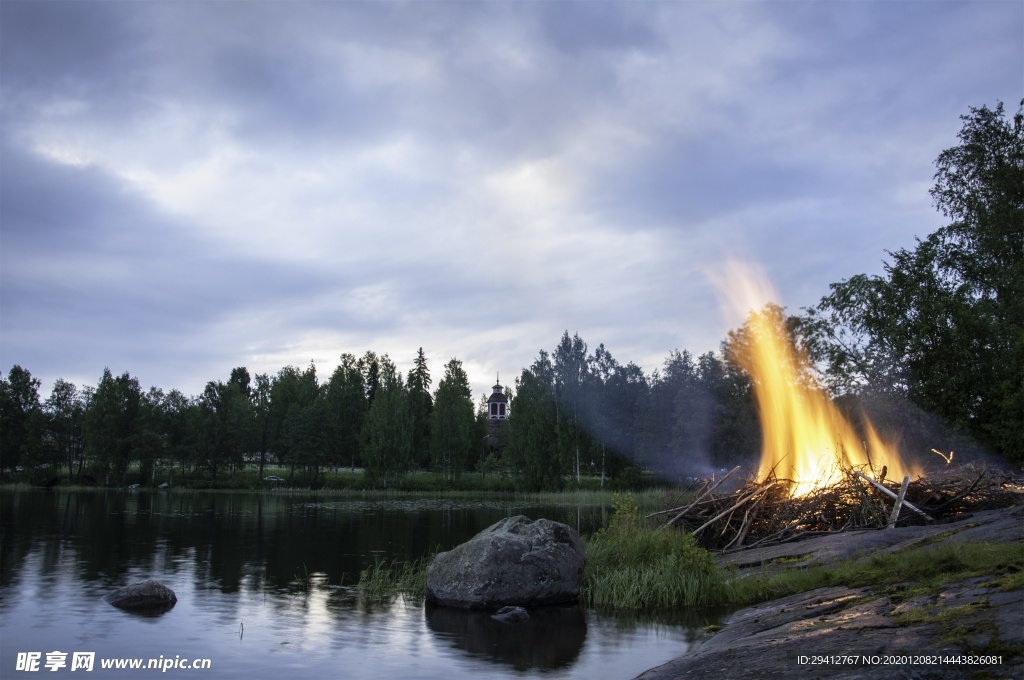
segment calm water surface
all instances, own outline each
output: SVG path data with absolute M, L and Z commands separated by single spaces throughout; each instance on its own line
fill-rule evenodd
M 602 525 L 604 508 L 582 506 L 529 506 L 507 501 L 364 501 L 284 494 L 0 491 L 0 674 L 2 678 L 39 676 L 15 671 L 19 652 L 42 652 L 40 669 L 46 676 L 98 678 L 188 677 L 265 679 L 334 677 L 385 680 L 412 678 L 604 678 L 625 680 L 676 656 L 701 639 L 703 626 L 719 620 L 721 612 L 691 610 L 641 616 L 619 615 L 576 606 L 535 610 L 530 623 L 511 627 L 491 620 L 487 614 L 433 607 L 414 597 L 374 603 L 361 600 L 351 587 L 361 570 L 380 560 L 407 560 L 456 546 L 503 517 L 519 514 L 561 520 L 586 533 Z M 179 600 L 172 610 L 157 616 L 130 615 L 107 604 L 101 598 L 119 586 L 152 577 L 173 588 Z M 210 659 L 210 670 L 102 670 L 102 658 Z M 72 652 L 95 652 L 94 671 L 70 670 Z M 45 668 L 46 652 L 67 652 L 67 666 L 53 673 Z

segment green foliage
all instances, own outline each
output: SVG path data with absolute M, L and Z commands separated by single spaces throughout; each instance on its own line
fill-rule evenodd
M 578 334 L 574 334 L 571 340 L 566 330 L 553 354 L 556 398 L 564 416 L 565 426 L 560 429 L 565 435 L 564 453 L 570 462 L 570 472 L 578 482 L 581 476 L 581 444 L 580 417 L 584 404 L 584 391 L 588 377 L 586 353 L 587 345 Z
M 801 330 L 815 359 L 822 363 L 834 392 L 874 392 L 907 400 L 1020 462 L 1024 457 L 1024 200 L 1024 103 L 1012 121 L 1007 120 L 1001 103 L 993 110 L 983 107 L 963 117 L 960 144 L 939 154 L 932 198 L 949 223 L 918 242 L 914 249 L 893 251 L 884 276 L 858 275 L 831 286 L 832 292 L 807 314 Z
M 330 450 L 328 460 L 333 465 L 346 465 L 354 469 L 361 462 L 360 435 L 368 409 L 363 378 L 354 355 L 346 353 L 341 355 L 339 365 L 335 370 L 326 386 L 326 394 L 327 408 L 321 426 L 325 431 L 325 440 Z
M 613 533 L 629 531 L 636 528 L 640 521 L 639 508 L 633 494 L 628 493 L 613 493 L 612 500 L 613 515 L 609 527 L 609 531 Z
M 138 381 L 127 373 L 114 378 L 109 369 L 105 369 L 99 384 L 93 395 L 85 422 L 87 442 L 90 452 L 105 474 L 111 473 L 115 482 L 125 485 L 129 465 L 135 458 L 136 446 L 144 437 L 145 431 L 142 418 L 143 396 Z
M 389 562 L 381 560 L 361 572 L 357 586 L 360 596 L 372 600 L 384 600 L 400 595 L 423 597 L 425 591 L 426 575 L 434 556 L 430 555 L 410 562 L 402 562 L 395 560 Z
M 202 454 L 196 462 L 209 471 L 215 483 L 223 468 L 240 464 L 244 453 L 250 449 L 252 426 L 252 406 L 236 376 L 236 380 L 225 383 L 217 381 L 208 383 L 199 404 L 200 412 L 193 422 L 198 436 L 207 438 L 208 445 L 203 447 Z
M 637 505 L 631 494 L 614 494 L 613 499 L 614 513 L 609 525 L 586 540 L 587 561 L 581 591 L 581 599 L 590 605 L 630 609 L 704 605 L 720 601 L 724 592 L 723 576 L 710 553 L 697 545 L 691 534 L 674 530 L 660 531 L 640 521 Z
M 269 447 L 275 454 L 279 461 L 287 463 L 290 467 L 289 476 L 293 475 L 296 465 L 309 462 L 303 425 L 310 419 L 306 409 L 311 408 L 319 393 L 315 368 L 312 364 L 304 371 L 294 366 L 288 366 L 281 369 L 271 383 L 268 420 L 269 436 Z
M 410 413 L 413 421 L 412 444 L 414 463 L 421 467 L 426 467 L 430 461 L 431 447 L 431 418 L 434 407 L 434 401 L 430 393 L 432 381 L 423 348 L 419 347 L 413 368 L 409 371 L 406 382 Z
M 42 411 L 39 402 L 39 393 L 40 381 L 19 365 L 15 365 L 10 369 L 7 380 L 0 375 L 0 444 L 0 479 L 5 471 L 12 471 L 18 466 L 31 467 L 41 462 Z
M 561 489 L 564 484 L 564 477 L 569 468 L 566 452 L 560 444 L 557 404 L 554 399 L 555 390 L 553 368 L 546 353 L 543 351 L 530 369 L 524 369 L 516 384 L 515 394 L 510 405 L 509 426 L 509 443 L 504 453 L 510 470 L 516 479 L 520 489 L 532 491 L 544 489 Z
M 897 601 L 930 592 L 941 592 L 943 584 L 981 576 L 993 576 L 1008 582 L 1024 568 L 1024 545 L 1013 543 L 988 543 L 966 544 L 946 543 L 916 548 L 860 560 L 841 561 L 833 564 L 803 569 L 793 568 L 771 569 L 761 574 L 731 578 L 726 585 L 726 601 L 735 604 L 748 604 L 770 600 L 823 587 L 836 586 L 880 588 Z
M 379 373 L 381 380 L 363 426 L 363 455 L 366 478 L 372 484 L 381 484 L 386 489 L 388 484 L 397 485 L 411 467 L 413 422 L 409 409 L 407 394 L 400 375 L 388 357 L 384 354 L 379 363 Z
M 59 465 L 67 464 L 69 480 L 74 478 L 77 463 L 80 468 L 84 461 L 83 424 L 86 406 L 84 400 L 75 385 L 59 378 L 54 383 L 50 396 L 46 401 L 44 407 L 46 431 L 49 435 L 45 438 L 52 450 L 52 460 Z
M 432 418 L 431 451 L 435 468 L 439 470 L 449 482 L 453 483 L 465 466 L 471 450 L 477 443 L 475 436 L 476 432 L 471 390 L 468 377 L 458 359 L 453 358 L 445 365 L 445 374 L 438 386 Z

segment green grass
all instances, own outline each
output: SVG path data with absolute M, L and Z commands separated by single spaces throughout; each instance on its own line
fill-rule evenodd
M 1024 545 L 1016 543 L 987 543 L 959 544 L 949 543 L 912 548 L 884 555 L 807 568 L 777 569 L 745 577 L 733 575 L 726 583 L 726 602 L 733 604 L 748 604 L 766 601 L 822 587 L 834 586 L 861 587 L 868 586 L 887 594 L 896 602 L 912 597 L 941 590 L 943 584 L 988 575 L 994 578 L 993 584 L 1007 590 L 1024 589 L 1024 578 L 1020 575 L 1024 565 Z
M 587 561 L 581 585 L 581 600 L 587 605 L 625 609 L 642 609 L 705 605 L 721 600 L 725 585 L 724 574 L 716 565 L 711 553 L 697 546 L 691 534 L 675 530 L 660 531 L 639 519 L 639 508 L 632 494 L 616 495 L 613 501 L 615 512 L 608 527 L 585 539 Z
M 774 567 L 753 575 L 743 575 L 716 567 L 712 554 L 696 545 L 691 535 L 681 530 L 658 530 L 640 520 L 637 504 L 631 493 L 613 498 L 614 513 L 608 527 L 585 539 L 588 561 L 583 578 L 581 598 L 585 604 L 626 609 L 636 609 L 719 604 L 740 606 L 768 601 L 820 588 L 833 586 L 868 587 L 888 595 L 893 602 L 941 591 L 943 584 L 978 577 L 991 577 L 988 583 L 1003 590 L 1024 590 L 1024 546 L 1018 543 L 928 544 L 889 554 L 842 561 L 808 568 Z
M 425 591 L 426 573 L 433 559 L 432 555 L 410 562 L 400 562 L 396 560 L 389 562 L 381 560 L 361 572 L 356 588 L 360 596 L 372 600 L 384 600 L 400 595 L 422 597 Z

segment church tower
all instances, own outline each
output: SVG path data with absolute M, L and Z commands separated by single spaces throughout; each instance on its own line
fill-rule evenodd
M 488 426 L 488 446 L 492 449 L 501 448 L 504 442 L 501 441 L 500 434 L 503 427 L 507 422 L 508 416 L 508 398 L 503 392 L 503 386 L 497 381 L 487 404 L 488 412 L 487 422 Z

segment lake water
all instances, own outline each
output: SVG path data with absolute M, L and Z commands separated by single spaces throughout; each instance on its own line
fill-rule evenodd
M 406 560 L 454 547 L 500 519 L 517 514 L 561 520 L 586 533 L 602 525 L 605 508 L 584 506 L 531 506 L 509 501 L 375 501 L 270 493 L 65 492 L 41 491 L 0 491 L 0 678 L 35 677 L 23 669 L 37 652 L 39 672 L 49 677 L 124 678 L 370 678 L 377 680 L 416 678 L 604 678 L 626 680 L 685 651 L 702 638 L 703 626 L 719 621 L 721 612 L 686 610 L 640 615 L 605 612 L 577 606 L 537 609 L 529 623 L 512 626 L 495 622 L 487 614 L 431 607 L 420 598 L 400 598 L 387 602 L 364 602 L 351 587 L 362 570 L 380 560 Z M 102 598 L 117 587 L 146 578 L 157 579 L 174 590 L 179 600 L 171 610 L 154 617 L 128 613 L 106 604 Z M 142 659 L 142 670 L 103 669 L 104 660 Z M 92 670 L 73 668 L 76 653 L 94 653 Z M 209 659 L 209 668 L 184 669 L 181 662 Z M 47 659 L 67 664 L 51 673 Z M 145 668 L 151 658 L 169 669 Z

